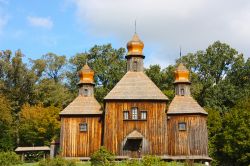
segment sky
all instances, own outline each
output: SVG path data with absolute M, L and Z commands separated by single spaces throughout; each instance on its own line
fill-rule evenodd
M 204 50 L 215 41 L 219 40 L 228 44 L 240 53 L 243 53 L 245 58 L 250 57 L 250 0 L 141 0 L 0 0 L 0 50 L 9 49 L 13 51 L 21 49 L 26 58 L 36 59 L 49 52 L 55 53 L 59 55 L 65 55 L 69 58 L 80 52 L 88 51 L 92 46 L 111 43 L 114 48 L 126 47 L 126 43 L 131 39 L 135 31 L 134 23 L 136 19 L 136 30 L 144 44 L 145 66 L 160 64 L 163 68 L 170 64 L 174 64 L 179 55 L 179 49 L 181 45 L 183 55 L 200 50 Z

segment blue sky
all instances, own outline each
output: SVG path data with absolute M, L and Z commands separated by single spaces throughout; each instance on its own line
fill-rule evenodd
M 247 0 L 230 1 L 230 0 L 166 0 L 128 0 L 124 1 L 120 0 L 0 0 L 0 50 L 10 49 L 14 51 L 20 48 L 24 54 L 26 59 L 30 58 L 35 59 L 40 57 L 44 54 L 51 52 L 61 55 L 67 55 L 68 58 L 79 52 L 83 52 L 90 49 L 95 44 L 103 44 L 110 43 L 116 48 L 125 47 L 127 42 L 132 36 L 134 32 L 134 20 L 137 19 L 137 32 L 145 44 L 144 53 L 146 57 L 145 62 L 147 67 L 151 64 L 159 64 L 163 67 L 174 63 L 179 54 L 179 46 L 182 45 L 183 54 L 190 52 L 195 52 L 206 48 L 215 41 L 219 40 L 228 43 L 232 47 L 244 54 L 245 58 L 250 57 L 250 2 Z
M 30 58 L 38 58 L 42 55 L 48 52 L 53 52 L 57 54 L 64 54 L 68 56 L 73 56 L 76 52 L 81 52 L 88 49 L 95 44 L 100 44 L 109 42 L 113 42 L 110 38 L 104 39 L 96 37 L 92 37 L 81 29 L 76 21 L 75 13 L 73 6 L 66 6 L 67 4 L 62 3 L 59 0 L 47 1 L 21 0 L 23 1 L 5 1 L 5 3 L 2 2 L 2 9 L 6 14 L 8 22 L 4 27 L 1 34 L 1 39 L 0 43 L 1 49 L 9 49 L 14 50 L 21 49 L 26 56 Z M 44 19 L 45 21 L 41 20 Z

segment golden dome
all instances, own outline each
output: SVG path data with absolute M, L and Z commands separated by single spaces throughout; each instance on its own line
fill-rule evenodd
M 135 33 L 131 40 L 127 43 L 128 54 L 126 55 L 143 55 L 143 53 L 144 43 L 140 40 L 139 36 Z
M 185 64 L 180 63 L 176 69 L 175 72 L 175 82 L 173 83 L 182 83 L 180 82 L 185 83 L 190 83 L 189 78 L 189 70 L 183 65 Z
M 80 80 L 78 84 L 83 84 L 81 83 L 90 84 L 94 84 L 94 72 L 86 63 L 83 67 L 78 73 Z

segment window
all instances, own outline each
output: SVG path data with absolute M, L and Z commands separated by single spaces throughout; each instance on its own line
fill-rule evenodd
M 87 123 L 82 123 L 78 126 L 80 127 L 80 131 L 86 132 L 87 130 Z
M 134 61 L 133 64 L 133 71 L 137 71 L 137 61 Z
M 178 122 L 178 127 L 179 131 L 185 131 L 186 129 L 186 123 L 184 122 L 180 122 L 179 124 Z
M 141 111 L 141 118 L 142 120 L 146 120 L 147 118 L 147 112 L 145 111 Z
M 184 96 L 184 89 L 182 87 L 181 92 L 181 96 Z
M 128 111 L 124 111 L 123 114 L 123 116 L 124 120 L 128 120 L 129 118 L 129 112 Z
M 133 120 L 137 120 L 138 118 L 138 108 L 137 107 L 133 107 L 132 110 L 132 118 Z
M 88 96 L 88 89 L 84 89 L 84 96 Z

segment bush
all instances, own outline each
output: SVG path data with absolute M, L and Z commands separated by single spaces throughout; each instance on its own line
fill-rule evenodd
M 41 160 L 38 165 L 39 166 L 76 166 L 76 161 L 72 160 L 67 160 L 60 157 L 58 157 L 51 159 Z
M 93 154 L 91 156 L 91 165 L 96 166 L 109 166 L 114 165 L 114 155 L 103 147 L 100 148 L 100 149 Z
M 142 159 L 142 165 L 145 166 L 163 166 L 164 164 L 164 163 L 160 158 L 160 157 L 148 155 L 146 157 L 145 155 Z
M 0 152 L 0 165 L 3 166 L 10 166 L 20 164 L 22 163 L 19 156 L 14 152 Z
M 127 166 L 141 166 L 141 164 L 139 160 L 133 159 L 131 160 L 127 160 L 126 165 Z

